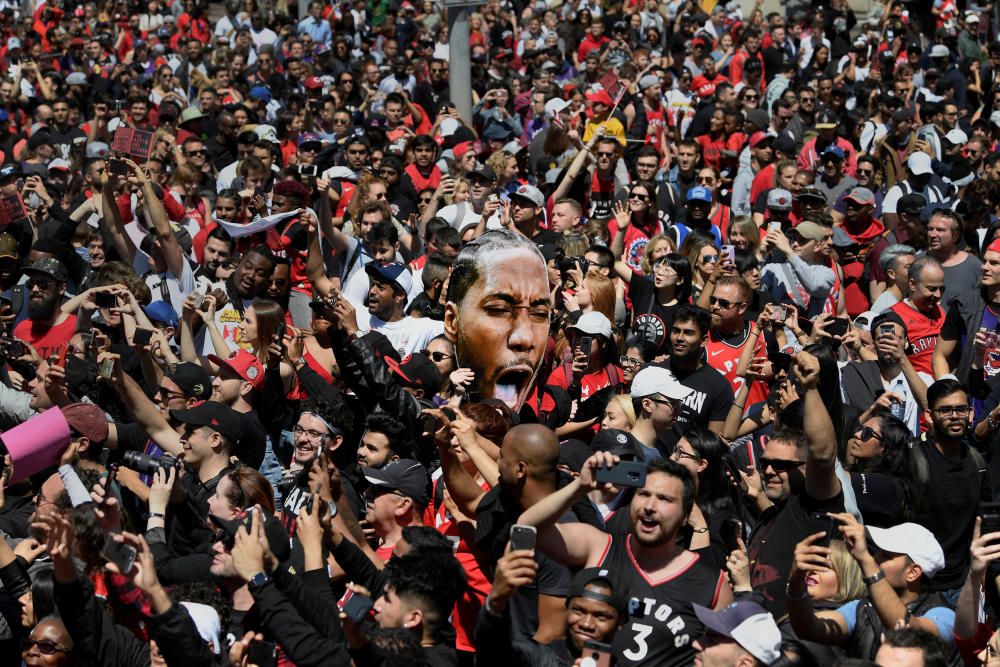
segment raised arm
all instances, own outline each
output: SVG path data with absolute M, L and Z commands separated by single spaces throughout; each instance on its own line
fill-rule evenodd
M 597 468 L 604 466 L 611 466 L 620 459 L 607 452 L 597 452 L 585 461 L 579 477 L 567 485 L 533 505 L 522 513 L 518 520 L 518 524 L 535 526 L 538 532 L 536 544 L 543 553 L 568 567 L 575 568 L 594 565 L 607 546 L 609 538 L 607 534 L 592 526 L 581 523 L 556 523 L 574 504 L 584 498 L 589 491 L 601 488 L 595 479 Z
M 147 218 L 153 228 L 160 245 L 168 270 L 173 276 L 179 280 L 183 273 L 185 259 L 183 251 L 172 229 L 162 201 L 156 194 L 152 183 L 141 168 L 132 160 L 124 159 L 131 173 L 130 180 L 134 180 L 140 187 L 143 197 L 143 207 Z
M 112 385 L 118 392 L 124 403 L 147 434 L 160 448 L 174 455 L 178 455 L 184 451 L 179 435 L 169 424 L 158 408 L 143 392 L 136 381 L 129 376 L 123 373 L 119 356 L 108 352 L 104 352 L 99 355 L 98 364 L 110 358 L 114 360 L 114 369 L 110 381 Z
M 834 497 L 840 492 L 840 484 L 836 476 L 837 441 L 834 426 L 818 390 L 820 367 L 818 358 L 804 351 L 796 355 L 793 371 L 804 392 L 804 429 L 808 445 L 808 452 L 805 472 L 807 493 L 815 499 L 824 500 Z
M 323 258 L 317 226 L 310 217 L 306 222 L 308 237 L 307 273 L 312 286 L 318 294 L 325 298 L 329 295 L 334 286 L 332 282 L 326 274 L 326 267 Z M 348 237 L 338 230 L 333 229 L 334 246 L 342 256 L 346 256 L 348 245 Z M 341 237 L 344 242 L 343 250 L 339 249 L 336 242 Z
M 106 171 L 102 176 L 102 197 L 101 201 L 102 223 L 115 248 L 122 260 L 131 266 L 137 250 L 133 242 L 125 231 L 120 212 L 115 197 L 115 183 Z

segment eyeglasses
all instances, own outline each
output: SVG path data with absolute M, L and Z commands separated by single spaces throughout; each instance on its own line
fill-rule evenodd
M 857 433 L 857 435 L 860 440 L 864 440 L 875 439 L 881 441 L 882 439 L 882 435 L 876 432 L 873 428 L 869 427 L 862 427 Z
M 322 441 L 328 435 L 313 429 L 304 429 L 297 425 L 292 429 L 293 436 L 297 438 L 304 435 L 311 441 Z
M 636 368 L 644 363 L 642 359 L 637 358 L 633 358 L 626 355 L 621 355 L 619 359 L 619 365 L 624 368 Z
M 41 291 L 47 291 L 55 287 L 56 281 L 39 278 L 30 278 L 27 282 L 27 286 L 29 291 L 37 288 Z
M 453 356 L 443 352 L 437 351 L 431 351 L 424 349 L 421 353 L 430 358 L 434 362 L 438 363 L 446 359 L 450 359 L 454 358 Z
M 166 402 L 173 398 L 183 399 L 186 398 L 185 394 L 178 392 L 174 392 L 167 389 L 161 386 L 157 389 L 156 394 L 158 397 L 162 398 L 164 402 Z
M 789 471 L 805 465 L 804 461 L 778 459 L 767 458 L 763 456 L 759 458 L 760 470 L 765 471 L 770 468 L 779 473 Z
M 33 647 L 37 647 L 39 652 L 43 655 L 50 656 L 59 653 L 67 653 L 70 649 L 57 643 L 47 639 L 35 640 L 29 637 L 24 637 L 21 643 L 23 652 L 27 652 Z
M 684 459 L 688 459 L 696 461 L 699 461 L 703 458 L 697 455 L 689 453 L 677 447 L 674 450 L 671 456 L 674 460 Z
M 677 270 L 664 261 L 652 267 L 655 274 L 669 275 L 670 273 L 677 275 Z
M 954 416 L 963 417 L 968 415 L 970 411 L 970 407 L 967 405 L 961 405 L 959 406 L 944 406 L 939 408 L 935 408 L 933 411 L 941 417 L 947 417 Z
M 710 306 L 718 305 L 722 309 L 727 310 L 740 305 L 743 305 L 743 302 L 732 302 L 726 299 L 710 296 Z
M 641 193 L 631 192 L 628 197 L 630 200 L 634 199 L 646 202 L 650 201 L 650 197 Z

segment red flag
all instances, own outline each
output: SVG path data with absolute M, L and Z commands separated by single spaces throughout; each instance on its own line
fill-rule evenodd
M 599 79 L 599 83 L 607 94 L 611 97 L 615 105 L 619 103 L 626 91 L 625 87 L 619 80 L 613 70 L 609 70 Z

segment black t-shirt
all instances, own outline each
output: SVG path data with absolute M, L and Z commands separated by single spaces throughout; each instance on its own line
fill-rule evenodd
M 685 398 L 680 414 L 677 416 L 675 428 L 666 430 L 659 434 L 658 441 L 665 453 L 672 452 L 675 444 L 691 423 L 706 427 L 713 421 L 724 421 L 734 398 L 731 385 L 722 374 L 710 366 L 704 364 L 689 374 L 677 368 L 668 360 L 663 366 L 672 372 L 680 383 L 694 391 Z
M 548 245 L 554 245 L 560 239 L 562 235 L 551 230 L 539 229 L 531 239 L 537 246 Z
M 656 298 L 656 289 L 653 282 L 649 277 L 633 272 L 631 280 L 628 285 L 628 296 L 632 303 L 633 317 L 632 330 L 640 339 L 655 343 L 660 348 L 668 341 L 667 336 L 672 325 L 674 312 L 679 304 L 675 303 L 669 306 L 662 306 Z
M 759 522 L 753 529 L 748 546 L 753 588 L 765 597 L 765 606 L 777 620 L 787 615 L 787 602 L 785 587 L 792 564 L 795 547 L 803 539 L 821 529 L 811 517 L 812 513 L 845 512 L 843 492 L 827 500 L 815 500 L 803 490 L 800 494 L 793 495 L 784 505 L 771 507 L 762 514 Z
M 959 457 L 944 456 L 932 442 L 921 441 L 914 444 L 926 455 L 928 466 L 928 493 L 923 494 L 925 505 L 922 513 L 913 519 L 932 532 L 939 543 L 945 555 L 945 567 L 934 577 L 933 584 L 935 590 L 948 590 L 962 585 L 969 565 L 969 548 L 978 511 L 983 486 L 980 473 L 971 454 L 965 448 Z

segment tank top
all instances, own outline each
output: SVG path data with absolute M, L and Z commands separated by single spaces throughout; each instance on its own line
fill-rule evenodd
M 693 642 L 704 634 L 704 628 L 694 613 L 693 602 L 713 609 L 717 602 L 721 586 L 727 585 L 721 571 L 708 565 L 696 553 L 694 559 L 683 571 L 657 582 L 652 582 L 636 562 L 632 547 L 634 539 L 630 534 L 623 537 L 609 537 L 605 554 L 599 564 L 617 575 L 619 581 L 626 586 L 630 595 L 628 605 L 628 620 L 616 634 L 613 646 L 616 664 L 622 666 L 655 665 L 659 667 L 679 667 L 693 664 Z

